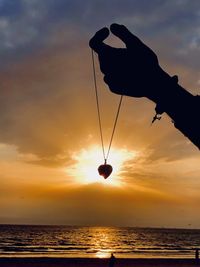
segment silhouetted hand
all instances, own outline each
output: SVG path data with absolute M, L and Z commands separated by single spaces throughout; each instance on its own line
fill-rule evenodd
M 156 54 L 139 39 L 130 32 L 125 26 L 117 24 L 112 24 L 110 28 L 111 32 L 122 40 L 126 44 L 126 48 L 115 48 L 108 45 L 103 42 L 108 36 L 109 32 L 108 28 L 104 28 L 97 32 L 90 41 L 90 46 L 94 51 L 98 53 L 101 70 L 105 76 L 104 75 L 104 80 L 108 85 L 112 92 L 123 95 L 138 97 L 147 97 L 156 102 L 157 98 L 162 94 L 162 84 L 171 77 L 163 71 L 159 65 Z
M 153 121 L 157 118 L 157 114 L 161 114 L 165 112 L 170 116 L 176 128 L 177 128 L 185 135 L 200 149 L 200 126 L 199 122 L 200 106 L 200 96 L 194 96 L 178 84 L 178 77 L 176 76 L 170 77 L 167 73 L 163 71 L 159 64 L 156 54 L 139 39 L 130 32 L 124 25 L 112 24 L 110 28 L 111 32 L 122 40 L 125 44 L 127 48 L 115 48 L 108 45 L 103 42 L 109 35 L 109 28 L 104 28 L 97 32 L 90 41 L 90 46 L 94 51 L 98 53 L 101 71 L 103 72 L 105 81 L 113 92 L 122 95 L 137 97 L 147 97 L 156 103 L 156 115 L 153 120 Z

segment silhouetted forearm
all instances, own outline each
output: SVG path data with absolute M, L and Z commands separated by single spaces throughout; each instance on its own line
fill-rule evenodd
M 183 88 L 170 77 L 166 73 L 166 82 L 162 85 L 163 89 L 161 95 L 151 100 L 153 100 L 157 104 L 156 109 L 157 113 L 161 113 L 166 112 L 171 118 L 176 128 L 178 129 L 186 136 L 200 149 L 200 96 L 194 96 L 187 91 Z

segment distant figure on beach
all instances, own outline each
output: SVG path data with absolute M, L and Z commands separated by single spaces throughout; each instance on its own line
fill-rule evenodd
M 114 266 L 116 259 L 114 255 L 113 254 L 112 252 L 110 259 L 109 260 L 109 267 L 114 267 Z
M 196 262 L 199 262 L 199 249 L 196 249 L 195 252 L 195 258 Z
M 159 114 L 166 112 L 171 118 L 176 128 L 178 129 L 186 136 L 200 149 L 200 96 L 194 96 L 178 84 L 178 77 L 175 75 L 172 77 L 161 68 L 156 54 L 137 37 L 130 32 L 124 25 L 112 24 L 109 32 L 109 28 L 104 28 L 98 31 L 90 41 L 90 47 L 98 54 L 101 70 L 104 75 L 104 80 L 108 85 L 111 91 L 117 94 L 135 97 L 146 97 L 156 103 L 156 114 L 153 119 L 152 122 L 160 118 Z M 103 42 L 109 35 L 110 31 L 125 43 L 126 48 L 117 48 L 109 46 Z

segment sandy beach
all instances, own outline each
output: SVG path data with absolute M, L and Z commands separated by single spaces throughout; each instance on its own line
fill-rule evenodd
M 87 267 L 98 267 L 109 266 L 109 259 L 85 258 L 0 258 L 0 266 L 3 267 L 76 267 L 80 266 Z M 181 267 L 196 266 L 200 265 L 192 259 L 116 259 L 115 267 L 147 267 L 151 266 L 164 267 Z

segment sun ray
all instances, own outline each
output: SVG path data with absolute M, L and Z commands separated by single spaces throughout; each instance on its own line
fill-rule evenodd
M 124 163 L 128 160 L 133 159 L 136 155 L 136 151 L 129 151 L 126 149 L 122 149 L 112 148 L 112 151 L 110 152 L 110 156 L 107 163 L 113 165 L 113 171 L 111 175 L 105 180 L 103 177 L 98 174 L 98 170 L 99 165 L 104 164 L 103 159 L 100 147 L 94 146 L 87 149 L 83 149 L 79 151 L 72 154 L 72 158 L 76 163 L 66 169 L 66 173 L 71 177 L 73 177 L 75 183 L 83 184 L 87 184 L 96 183 L 105 184 L 115 186 L 119 186 L 123 184 L 120 178 L 120 173 Z

